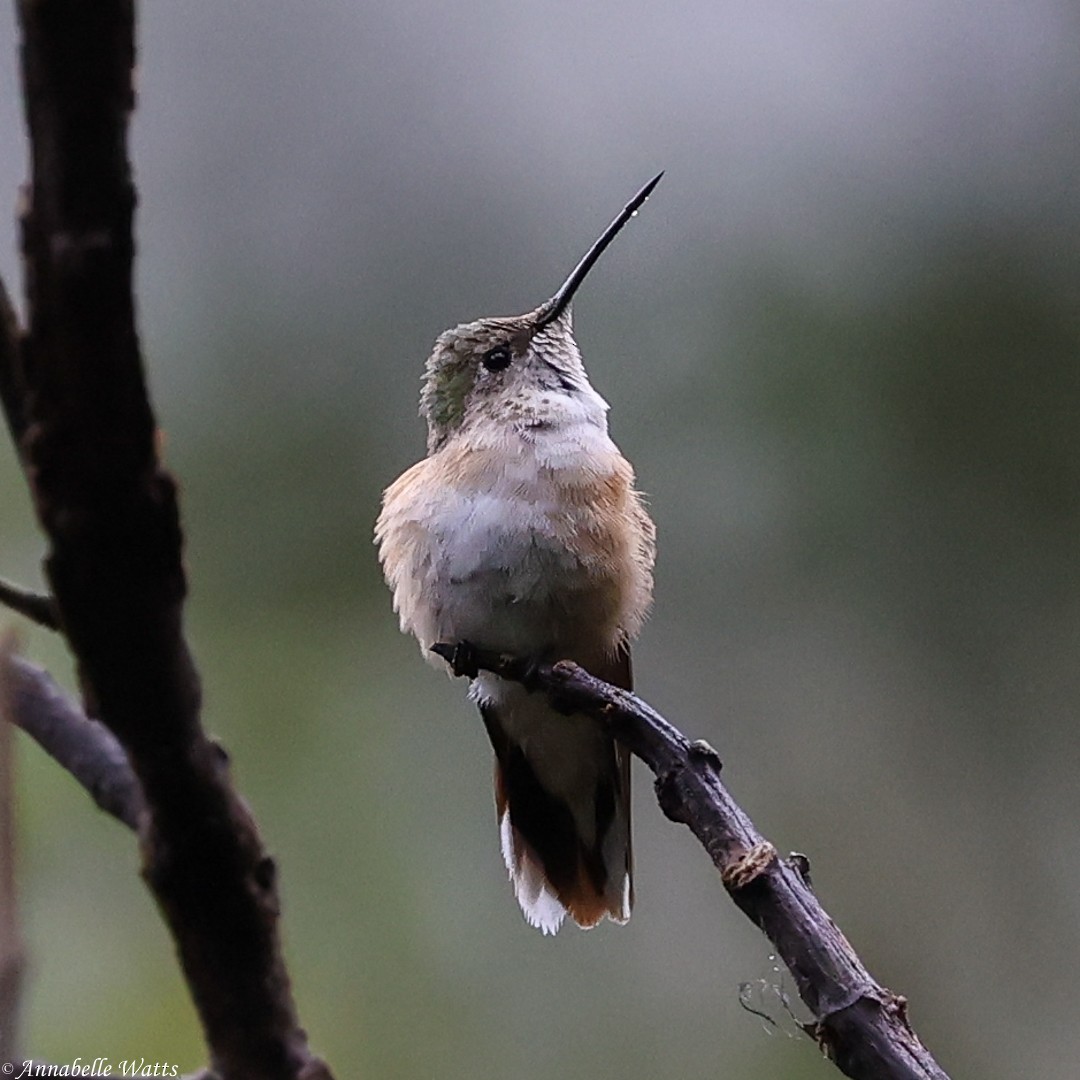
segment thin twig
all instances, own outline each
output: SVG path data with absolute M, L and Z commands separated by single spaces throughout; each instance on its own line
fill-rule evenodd
M 104 725 L 87 717 L 75 701 L 65 694 L 48 673 L 6 648 L 0 648 L 0 710 L 9 723 L 23 730 L 32 738 L 88 792 L 98 807 L 137 832 L 145 806 L 141 786 L 119 741 Z
M 11 687 L 2 668 L 12 645 L 12 639 L 9 634 L 0 643 L 0 1060 L 18 1057 L 19 1051 L 19 1021 L 21 1010 L 24 963 L 24 950 L 20 926 L 15 868 L 16 852 L 15 805 L 15 753 L 11 724 L 3 721 L 11 714 Z
M 905 1000 L 877 983 L 818 901 L 810 886 L 805 855 L 782 860 L 720 781 L 721 763 L 715 751 L 703 742 L 692 742 L 634 694 L 603 682 L 569 661 L 537 666 L 517 658 L 460 645 L 438 644 L 432 650 L 452 664 L 463 655 L 478 667 L 546 693 L 557 710 L 593 716 L 655 773 L 658 802 L 668 818 L 687 825 L 709 854 L 734 902 L 767 936 L 793 976 L 800 995 L 816 1020 L 806 1028 L 842 1072 L 856 1080 L 947 1080 L 947 1076 L 919 1040 L 908 1020 Z
M 59 630 L 59 613 L 54 599 L 50 595 L 37 593 L 0 578 L 0 604 L 42 626 L 52 630 Z

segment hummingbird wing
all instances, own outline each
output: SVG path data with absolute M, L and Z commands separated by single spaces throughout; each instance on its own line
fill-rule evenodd
M 495 752 L 495 795 L 504 858 L 526 920 L 548 933 L 555 933 L 567 913 L 582 927 L 595 926 L 605 915 L 622 924 L 629 918 L 632 905 L 629 754 L 609 737 L 591 717 L 558 714 L 541 696 L 528 694 L 522 687 L 499 680 L 498 685 L 488 682 L 478 696 L 480 710 Z M 625 643 L 604 663 L 593 666 L 595 675 L 628 690 L 632 685 L 629 646 Z

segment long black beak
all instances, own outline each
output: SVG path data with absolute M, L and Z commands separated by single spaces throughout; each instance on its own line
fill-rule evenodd
M 627 222 L 634 216 L 664 175 L 663 170 L 641 189 L 616 217 L 592 246 L 556 293 L 538 309 L 536 328 L 541 328 L 558 318 L 569 305 L 577 289 L 605 250 Z

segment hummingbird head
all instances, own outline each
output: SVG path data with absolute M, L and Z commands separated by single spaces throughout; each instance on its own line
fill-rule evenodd
M 536 426 L 547 422 L 559 403 L 565 408 L 577 397 L 584 413 L 591 411 L 602 417 L 607 406 L 590 386 L 572 330 L 571 302 L 578 287 L 611 241 L 637 211 L 662 177 L 659 173 L 629 202 L 584 256 L 557 292 L 532 312 L 518 316 L 480 319 L 446 331 L 438 337 L 425 369 L 420 411 L 428 423 L 428 453 L 438 450 L 469 418 L 515 420 Z

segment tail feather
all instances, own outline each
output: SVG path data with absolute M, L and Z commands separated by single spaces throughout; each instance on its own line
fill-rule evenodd
M 568 913 L 582 927 L 593 927 L 605 917 L 624 924 L 630 916 L 633 897 L 631 874 L 629 756 L 588 718 L 559 716 L 538 696 L 529 696 L 520 688 L 482 674 L 475 692 L 495 753 L 495 795 L 503 857 L 526 920 L 546 933 L 556 933 Z
M 495 766 L 496 805 L 499 821 L 502 853 L 519 903 L 527 921 L 547 933 L 556 933 L 568 913 L 580 927 L 593 927 L 606 916 L 622 924 L 629 918 L 632 901 L 628 817 L 616 811 L 608 815 L 607 827 L 597 832 L 595 842 L 587 843 L 579 833 L 568 805 L 541 788 L 519 750 L 516 763 L 508 771 L 497 758 Z M 611 788 L 600 781 L 597 791 Z
M 520 906 L 527 921 L 547 934 L 554 934 L 560 927 L 567 913 L 567 907 L 550 885 L 540 858 L 524 840 L 520 832 L 512 824 L 505 800 L 500 806 L 497 801 L 500 826 L 501 850 Z M 498 778 L 499 769 L 496 763 L 496 773 Z

